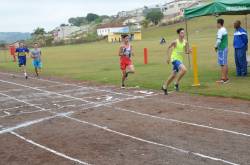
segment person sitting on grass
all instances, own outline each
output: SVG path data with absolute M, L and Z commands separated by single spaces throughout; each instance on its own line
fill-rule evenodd
M 135 73 L 135 69 L 133 64 L 131 58 L 133 54 L 133 51 L 132 46 L 129 42 L 129 36 L 127 35 L 122 35 L 122 41 L 123 41 L 122 45 L 121 45 L 119 50 L 120 62 L 120 67 L 122 71 L 122 88 L 125 88 L 125 81 L 130 73 Z
M 174 41 L 171 44 L 168 48 L 167 55 L 167 63 L 170 64 L 170 62 L 172 63 L 173 67 L 173 71 L 169 78 L 168 79 L 164 84 L 162 87 L 162 91 L 163 90 L 165 95 L 168 95 L 168 88 L 171 83 L 176 79 L 175 86 L 175 90 L 178 91 L 179 91 L 179 84 L 181 80 L 184 76 L 186 74 L 187 70 L 184 64 L 183 63 L 183 57 L 185 53 L 188 54 L 192 51 L 190 50 L 189 50 L 187 41 L 183 38 L 185 38 L 185 32 L 183 28 L 181 28 L 177 30 L 178 37 L 179 38 Z
M 38 43 L 34 43 L 34 48 L 31 52 L 31 57 L 33 60 L 33 65 L 35 69 L 36 76 L 39 77 L 39 75 L 41 72 L 42 64 L 41 57 L 42 53 L 40 48 L 39 47 Z

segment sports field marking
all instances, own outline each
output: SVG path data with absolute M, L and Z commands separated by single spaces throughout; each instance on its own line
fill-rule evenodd
M 185 106 L 188 106 L 196 108 L 201 108 L 201 110 L 205 110 L 205 109 L 217 111 L 221 111 L 229 113 L 233 113 L 245 115 L 250 115 L 250 113 L 237 111 L 229 110 L 220 108 L 216 108 L 208 106 L 203 106 L 187 104 L 183 103 L 169 101 L 166 99 L 167 100 L 163 100 L 159 99 L 159 100 L 173 104 Z M 52 80 L 40 79 L 34 78 L 30 78 L 32 79 L 36 79 L 34 80 L 49 82 L 59 84 L 65 85 L 69 85 L 77 87 L 83 87 L 78 85 L 72 84 L 68 84 Z M 14 74 L 12 74 L 0 72 L 0 74 L 4 75 L 8 75 L 10 76 Z M 20 77 L 23 78 L 22 76 L 16 75 L 16 77 Z M 170 94 L 175 92 L 173 91 L 168 93 L 170 93 Z M 162 94 L 157 94 L 160 95 L 164 95 Z M 98 90 L 100 89 L 96 89 L 94 90 Z M 118 94 L 122 94 L 124 93 L 120 93 Z M 129 96 L 131 96 L 130 94 Z M 108 91 L 109 93 L 109 90 Z
M 84 165 L 91 165 L 88 163 L 75 158 L 71 157 L 67 155 L 54 150 L 43 145 L 37 143 L 29 139 L 25 138 L 25 137 L 18 134 L 12 131 L 10 133 L 15 136 L 22 140 L 35 146 L 42 149 L 54 154 L 65 159 L 78 163 Z
M 3 109 L 0 109 L 0 113 L 2 111 L 6 111 L 20 108 L 24 107 L 26 106 L 17 106 L 15 107 Z M 0 91 L 0 93 L 1 93 L 1 92 Z
M 2 93 L 7 93 L 12 92 L 21 91 L 25 89 L 9 89 L 11 90 L 6 90 L 0 91 Z
M 101 129 L 111 133 L 126 137 L 142 142 L 158 146 L 166 148 L 180 152 L 186 154 L 191 154 L 195 156 L 203 158 L 208 159 L 215 161 L 224 162 L 222 163 L 233 165 L 239 165 L 239 164 L 228 161 L 223 159 L 210 156 L 199 153 L 194 152 L 186 150 L 179 148 L 177 148 L 173 146 L 163 144 L 151 141 L 146 140 L 138 137 L 133 136 L 120 132 L 110 129 L 104 126 L 101 126 L 96 124 L 81 120 L 68 116 L 70 115 L 65 115 L 65 117 L 71 120 L 84 124 Z
M 213 130 L 225 132 L 237 135 L 243 136 L 250 137 L 250 135 L 248 134 L 238 132 L 229 130 L 222 129 L 208 126 L 204 125 L 200 125 L 195 123 L 188 122 L 172 119 L 168 119 L 170 121 L 171 120 L 172 122 L 176 122 L 187 125 L 196 127 L 200 127 L 208 129 L 212 129 Z M 12 84 L 25 87 L 37 90 L 43 91 L 44 90 L 38 89 L 24 85 L 11 82 L 0 80 L 1 81 L 3 82 Z M 84 101 L 90 103 L 98 105 L 96 106 L 99 107 L 104 106 L 104 104 L 99 104 L 95 102 L 87 101 L 84 100 Z M 75 97 L 70 96 L 66 95 L 65 97 L 70 97 L 74 99 Z M 78 98 L 75 99 L 78 100 L 82 100 L 84 99 Z M 148 114 L 142 114 L 141 112 L 141 115 L 147 116 L 147 115 Z M 134 112 L 131 111 L 131 113 L 137 113 L 138 115 L 138 113 L 134 111 Z M 34 105 L 29 103 L 27 103 L 32 106 Z M 56 94 L 58 93 L 54 92 L 52 93 Z M 25 102 L 21 100 L 24 104 Z M 152 116 L 148 116 L 148 117 L 151 117 L 152 119 Z M 44 91 L 47 92 L 51 92 L 49 91 Z M 8 97 L 8 95 L 4 95 L 6 96 Z M 15 98 L 15 100 L 19 100 L 17 99 Z M 12 98 L 10 95 L 9 97 Z M 140 99 L 142 97 L 141 95 Z M 164 120 L 168 120 L 166 119 L 164 119 Z M 110 103 L 113 104 L 115 103 Z M 40 106 L 35 106 L 38 107 Z M 92 107 L 95 108 L 97 107 Z M 61 95 L 60 93 L 59 95 Z M 125 101 L 124 99 L 123 101 Z M 83 110 L 85 110 L 84 108 Z M 127 112 L 129 112 L 128 110 Z
M 238 135 L 249 137 L 250 137 L 250 134 L 247 134 L 234 131 L 223 129 L 213 127 L 199 124 L 188 122 L 178 120 L 169 118 L 161 117 L 147 114 L 134 111 L 122 108 L 114 107 L 115 110 L 127 112 L 133 113 L 138 115 L 147 117 L 152 118 L 158 119 L 171 122 L 187 125 L 199 127 L 204 128 L 210 129 L 218 131 L 221 131 L 227 133 Z M 112 107 L 111 105 L 110 107 Z
M 250 115 L 250 113 L 239 111 L 227 110 L 225 109 L 215 108 L 207 106 L 202 106 L 190 104 L 175 102 L 167 100 L 164 100 L 165 103 L 176 104 L 174 105 L 188 106 L 196 108 L 206 109 L 208 110 L 221 111 L 231 113 L 246 115 Z
M 82 88 L 85 86 L 81 86 L 74 84 L 69 84 L 56 81 L 49 80 L 38 78 L 40 79 L 36 78 L 30 77 L 30 79 L 34 79 L 35 80 L 47 82 L 59 84 L 71 86 Z M 130 96 L 136 96 L 134 95 L 128 94 L 117 92 L 111 91 L 109 90 L 99 89 L 92 87 L 84 87 L 91 90 L 96 90 L 101 92 L 105 92 L 118 95 L 128 96 L 132 97 Z M 12 76 L 13 74 L 6 73 L 0 72 L 0 74 L 5 75 L 7 75 Z M 16 74 L 14 75 L 17 77 L 22 78 L 24 77 Z
M 8 81 L 0 80 L 0 82 L 6 83 L 10 84 L 24 87 L 39 91 L 49 94 L 52 94 L 65 97 L 73 99 L 82 101 L 90 103 L 89 102 L 89 101 L 81 99 L 81 98 L 74 97 L 69 95 L 66 95 L 55 92 L 50 91 L 41 89 L 35 87 L 31 87 L 26 85 L 16 83 Z
M 240 165 L 229 161 L 218 158 L 213 157 L 205 155 L 198 153 L 193 152 L 185 150 L 171 146 L 166 145 L 158 143 L 152 141 L 148 141 L 137 137 L 126 134 L 109 129 L 105 127 L 101 126 L 95 124 L 80 120 L 77 119 L 69 116 L 70 115 L 71 115 L 75 112 L 71 112 L 64 114 L 58 114 L 54 112 L 50 112 L 54 114 L 55 114 L 71 119 L 71 120 L 86 124 L 102 129 L 103 129 L 109 132 L 117 134 L 123 136 L 131 138 L 136 140 L 139 141 L 160 146 L 174 150 L 178 151 L 182 153 L 188 154 L 192 154 L 196 156 L 212 160 L 221 162 L 232 165 Z M 42 122 L 46 120 L 50 120 L 50 118 L 45 118 L 47 119 L 43 119 L 32 122 L 19 125 L 18 126 L 7 129 L 0 131 L 0 134 L 13 131 L 17 129 L 30 126 L 36 123 L 38 123 Z M 28 104 L 31 105 L 33 105 L 29 103 L 21 100 L 20 101 Z M 96 105 L 96 107 L 100 106 L 104 106 L 102 105 Z M 20 100 L 15 98 L 16 101 Z M 41 107 L 40 107 L 40 108 L 44 109 Z M 35 106 L 38 107 L 40 106 Z M 54 116 L 53 118 L 55 118 Z
M 29 105 L 38 109 L 40 109 L 45 111 L 48 109 L 45 109 L 34 104 L 28 103 L 30 104 L 27 104 L 27 102 L 16 98 L 8 95 L 6 94 L 0 93 L 0 95 L 7 97 L 13 100 L 17 100 L 15 101 L 21 102 L 28 105 Z M 1 80 L 0 79 L 0 81 L 1 81 Z
M 0 131 L 0 135 L 3 134 L 8 133 L 12 131 L 14 131 L 21 128 L 25 128 L 31 126 L 35 124 L 41 123 L 45 121 L 46 121 L 59 117 L 65 117 L 63 116 L 71 114 L 74 112 L 68 112 L 66 113 L 57 113 L 56 115 L 47 117 L 34 120 L 30 121 L 27 121 L 23 123 L 17 125 L 13 127 L 6 128 Z

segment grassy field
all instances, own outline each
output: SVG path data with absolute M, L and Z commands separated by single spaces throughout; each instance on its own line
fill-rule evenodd
M 238 78 L 236 77 L 232 46 L 233 32 L 232 24 L 235 19 L 245 20 L 243 16 L 224 16 L 230 35 L 230 47 L 229 62 L 231 83 L 223 86 L 216 84 L 215 82 L 219 77 L 219 68 L 217 65 L 217 61 L 216 54 L 213 49 L 215 41 L 217 29 L 216 28 L 216 17 L 204 17 L 194 19 L 188 22 L 189 28 L 189 36 L 191 44 L 198 46 L 198 52 L 199 76 L 202 86 L 195 88 L 191 86 L 193 81 L 192 68 L 184 79 L 181 85 L 181 90 L 185 92 L 197 94 L 219 96 L 239 98 L 250 100 L 250 77 L 244 78 Z M 44 67 L 43 74 L 54 76 L 63 76 L 75 79 L 92 81 L 100 83 L 120 85 L 121 74 L 119 68 L 119 59 L 117 55 L 118 53 L 119 44 L 110 44 L 103 41 L 99 42 L 86 44 L 65 46 L 44 48 L 43 51 L 43 59 Z M 176 27 L 186 27 L 183 23 L 165 27 L 149 28 L 143 31 L 143 41 L 133 43 L 135 51 L 134 63 L 137 71 L 136 75 L 130 76 L 128 83 L 129 86 L 139 86 L 143 88 L 148 88 L 159 89 L 166 78 L 167 78 L 171 71 L 172 66 L 166 64 L 164 58 L 166 50 L 166 45 L 164 46 L 159 45 L 160 36 L 166 37 L 168 43 L 172 40 L 176 38 Z M 0 69 L 17 70 L 16 64 L 8 62 L 10 63 L 0 63 Z M 143 65 L 143 48 L 145 47 L 149 48 L 149 65 Z M 29 60 L 29 72 L 33 71 L 31 64 L 31 60 Z M 188 64 L 186 59 L 186 64 Z

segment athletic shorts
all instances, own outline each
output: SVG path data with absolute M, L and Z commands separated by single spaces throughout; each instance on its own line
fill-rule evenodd
M 42 68 L 42 64 L 41 60 L 33 60 L 33 62 L 32 62 L 34 67 L 40 69 Z
M 226 48 L 222 50 L 218 50 L 218 64 L 221 66 L 227 65 L 228 63 L 228 48 Z
M 18 63 L 19 67 L 24 66 L 26 66 L 26 56 L 18 56 Z
M 180 69 L 180 67 L 182 64 L 182 62 L 178 60 L 176 60 L 172 62 L 173 67 L 173 71 L 177 72 L 178 73 Z
M 131 59 L 127 57 L 125 57 L 124 56 L 120 58 L 120 66 L 121 70 L 126 70 L 127 67 L 131 65 L 133 65 Z

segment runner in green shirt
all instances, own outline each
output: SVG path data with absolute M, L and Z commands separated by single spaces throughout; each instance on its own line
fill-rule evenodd
M 187 41 L 183 38 L 185 38 L 185 32 L 183 28 L 181 28 L 177 30 L 177 34 L 179 35 L 179 38 L 172 42 L 170 46 L 168 47 L 167 56 L 167 63 L 170 64 L 170 62 L 172 63 L 173 67 L 173 71 L 169 78 L 168 79 L 164 84 L 162 87 L 163 92 L 164 90 L 165 95 L 168 95 L 168 88 L 171 83 L 176 79 L 175 86 L 175 90 L 178 91 L 179 91 L 179 83 L 185 74 L 186 74 L 187 70 L 184 64 L 183 63 L 183 56 L 191 52 L 191 50 L 189 50 Z

